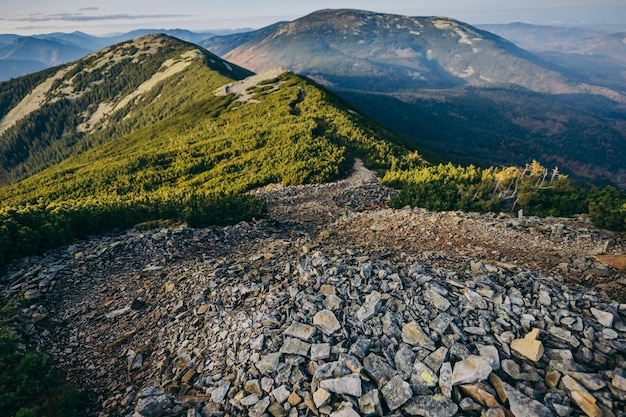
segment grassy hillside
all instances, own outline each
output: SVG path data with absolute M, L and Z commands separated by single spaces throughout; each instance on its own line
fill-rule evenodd
M 199 83 L 209 91 L 235 79 L 242 79 L 253 73 L 231 64 L 226 65 L 221 59 L 195 46 L 164 35 L 153 35 L 107 48 L 65 66 L 24 77 L 1 84 L 0 107 L 0 185 L 8 184 L 30 176 L 70 156 L 102 144 L 113 138 L 135 131 L 174 114 L 193 99 Z M 210 70 L 199 79 L 193 68 Z
M 15 184 L 0 189 L 0 250 L 4 256 L 4 261 L 68 242 L 77 237 L 114 227 L 129 227 L 139 222 L 167 218 L 185 221 L 193 225 L 229 223 L 263 214 L 263 203 L 241 193 L 255 187 L 274 182 L 293 184 L 327 181 L 346 173 L 356 155 L 362 157 L 368 166 L 376 168 L 416 164 L 400 141 L 354 112 L 348 110 L 339 98 L 302 78 L 288 72 L 247 88 L 245 97 L 231 93 L 218 95 L 213 87 L 206 88 L 203 79 L 212 76 L 210 68 L 198 65 L 188 69 L 177 87 L 185 86 L 190 101 L 182 104 L 173 115 L 150 123 L 146 121 L 146 127 L 106 140 L 101 144 Z M 146 119 L 157 119 L 160 107 L 155 106 L 144 109 Z

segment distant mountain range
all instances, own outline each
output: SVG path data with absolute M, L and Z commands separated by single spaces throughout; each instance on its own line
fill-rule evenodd
M 562 72 L 587 83 L 599 85 L 626 92 L 626 28 L 622 28 L 621 32 L 607 33 L 597 30 L 548 26 L 539 26 L 522 23 L 514 23 L 503 25 L 482 25 L 481 28 L 497 34 L 558 67 Z

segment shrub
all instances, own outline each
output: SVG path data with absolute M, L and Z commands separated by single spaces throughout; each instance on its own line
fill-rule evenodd
M 84 403 L 82 395 L 74 388 L 67 385 L 48 357 L 38 353 L 24 351 L 19 348 L 19 340 L 15 334 L 5 328 L 0 328 L 0 415 L 10 417 L 70 417 L 79 416 Z

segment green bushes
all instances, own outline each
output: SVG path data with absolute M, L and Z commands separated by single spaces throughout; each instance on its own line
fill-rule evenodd
M 618 190 L 612 187 L 607 187 L 601 190 L 594 190 L 590 192 L 589 203 L 589 214 L 594 224 L 599 227 L 611 230 L 622 231 L 626 231 L 626 192 Z
M 103 231 L 116 228 L 129 228 L 136 224 L 149 221 L 170 219 L 185 222 L 194 227 L 210 225 L 224 225 L 263 216 L 265 212 L 264 202 L 252 196 L 243 194 L 214 194 L 198 192 L 169 191 L 162 190 L 156 193 L 124 198 L 92 199 L 47 204 L 42 203 L 25 205 L 18 208 L 7 208 L 0 210 L 0 264 L 17 258 L 42 252 Z
M 81 394 L 75 389 L 67 385 L 60 374 L 54 367 L 51 361 L 45 356 L 37 353 L 24 351 L 19 348 L 19 341 L 16 335 L 4 328 L 0 328 L 0 415 L 10 417 L 72 417 L 82 415 L 81 410 L 84 404 Z
M 383 179 L 384 184 L 398 188 L 402 191 L 390 201 L 391 207 L 418 206 L 437 211 L 446 210 L 459 210 L 485 212 L 515 211 L 521 209 L 528 215 L 565 217 L 588 212 L 593 224 L 602 228 L 619 231 L 626 231 L 626 192 L 609 187 L 601 190 L 588 190 L 575 186 L 574 182 L 559 174 L 557 169 L 550 172 L 534 160 L 523 169 L 514 167 L 482 169 L 471 165 L 467 167 L 455 166 L 451 164 L 409 169 L 393 169 L 387 172 Z

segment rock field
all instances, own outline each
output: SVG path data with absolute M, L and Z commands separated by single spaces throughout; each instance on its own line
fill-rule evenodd
M 90 397 L 89 416 L 186 417 L 233 416 L 465 416 L 626 416 L 626 272 L 620 269 L 626 245 L 622 236 L 595 229 L 584 219 L 543 219 L 453 212 L 435 213 L 420 209 L 389 210 L 384 203 L 393 191 L 385 188 L 357 161 L 352 177 L 336 183 L 295 187 L 271 186 L 255 191 L 269 200 L 269 218 L 222 228 L 193 229 L 184 226 L 145 231 L 133 230 L 98 237 L 11 264 L 0 274 L 0 290 L 4 296 L 20 298 L 21 306 L 15 319 L 17 328 L 35 349 L 48 353 Z

